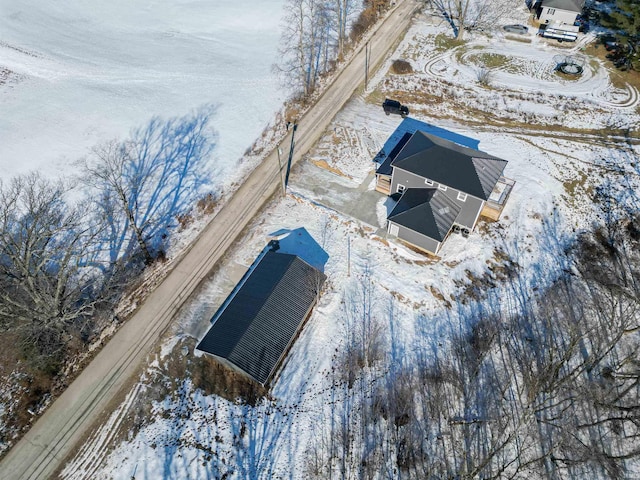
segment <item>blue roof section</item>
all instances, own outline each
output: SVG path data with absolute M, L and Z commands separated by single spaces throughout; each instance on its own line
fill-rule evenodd
M 374 160 L 381 161 L 389 155 L 397 144 L 398 144 L 406 133 L 412 134 L 419 130 L 442 138 L 466 147 L 478 150 L 479 144 L 479 140 L 459 134 L 450 131 L 412 118 L 405 118 L 397 128 L 386 141 L 382 149 L 384 156 L 379 153 Z
M 393 170 L 392 163 L 400 152 L 412 137 L 413 134 L 406 132 L 391 151 L 391 153 L 387 155 L 376 171 L 376 174 L 383 175 L 392 176 Z
M 276 252 L 296 255 L 307 263 L 321 272 L 324 272 L 325 266 L 330 257 L 308 232 L 304 227 L 291 230 L 289 229 L 281 229 L 269 235 L 278 239 L 278 243 Z

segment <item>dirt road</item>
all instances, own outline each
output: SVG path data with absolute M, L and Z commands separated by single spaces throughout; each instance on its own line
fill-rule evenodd
M 13 448 L 0 464 L 0 480 L 49 479 L 127 381 L 138 372 L 145 358 L 157 343 L 159 337 L 167 328 L 177 312 L 231 245 L 251 219 L 279 187 L 280 179 L 277 155 L 274 150 L 250 176 L 215 217 L 179 261 L 171 272 L 87 367 Z M 364 81 L 364 47 L 337 78 L 315 105 L 299 122 L 296 134 L 295 162 L 314 145 L 338 111 Z M 413 0 L 403 0 L 394 8 L 372 36 L 369 44 L 371 66 L 378 65 L 406 28 L 417 3 Z M 289 148 L 290 136 L 282 141 L 283 149 Z

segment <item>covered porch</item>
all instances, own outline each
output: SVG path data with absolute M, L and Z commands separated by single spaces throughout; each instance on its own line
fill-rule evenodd
M 376 173 L 376 191 L 377 191 L 386 195 L 391 195 L 390 189 L 391 187 L 391 179 L 392 179 L 391 175 L 387 175 L 378 173 Z

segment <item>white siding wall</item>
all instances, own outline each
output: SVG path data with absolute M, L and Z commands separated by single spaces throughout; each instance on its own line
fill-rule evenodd
M 398 192 L 398 186 L 401 185 L 400 189 L 407 188 L 438 188 L 440 184 L 434 181 L 433 184 L 426 184 L 424 178 L 396 167 L 393 170 L 391 186 L 391 192 L 394 193 Z M 468 194 L 466 201 L 462 203 L 462 210 L 457 219 L 457 223 L 470 229 L 474 228 L 478 217 L 485 203 L 480 199 Z M 446 187 L 446 195 L 457 202 L 457 196 L 460 191 L 450 187 Z
M 400 225 L 395 224 L 389 220 L 388 232 L 392 235 L 394 235 L 398 238 L 423 249 L 430 253 L 436 255 L 441 247 L 441 242 L 426 236 Z
M 539 19 L 540 23 L 557 23 L 564 24 L 573 25 L 577 17 L 577 13 L 555 8 L 543 7 Z

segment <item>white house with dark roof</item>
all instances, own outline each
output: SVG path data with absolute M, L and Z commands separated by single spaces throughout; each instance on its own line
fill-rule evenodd
M 415 133 L 404 136 L 376 172 L 377 190 L 399 199 L 388 216 L 387 232 L 431 254 L 437 254 L 450 232 L 462 232 L 465 236 L 475 227 L 481 215 L 497 221 L 515 182 L 501 176 L 508 161 L 421 131 Z
M 532 9 L 535 13 L 535 17 L 538 22 L 542 24 L 547 24 L 556 28 L 562 28 L 562 26 L 573 26 L 577 19 L 578 15 L 583 11 L 585 0 L 537 0 L 532 4 Z

